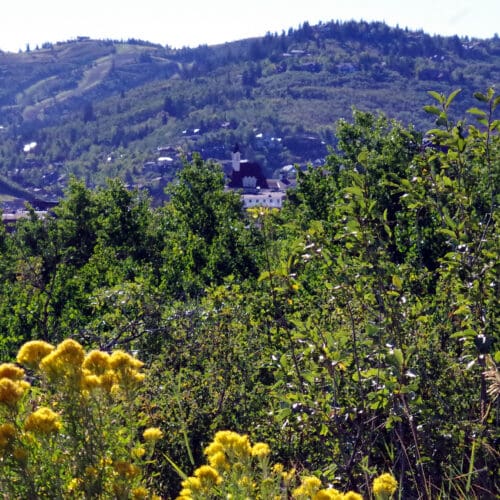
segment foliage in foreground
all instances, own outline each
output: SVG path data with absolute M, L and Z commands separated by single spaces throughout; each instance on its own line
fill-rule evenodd
M 257 498 L 278 500 L 290 498 L 296 500 L 362 500 L 362 496 L 352 491 L 343 493 L 332 487 L 322 488 L 321 480 L 315 476 L 305 476 L 299 477 L 295 469 L 286 471 L 281 463 L 270 463 L 270 447 L 265 443 L 259 442 L 251 445 L 248 436 L 229 431 L 219 431 L 212 442 L 204 450 L 209 465 L 203 465 L 194 471 L 194 475 L 185 479 L 182 483 L 183 488 L 176 500 L 205 500 L 221 498 L 235 499 L 244 498 Z M 397 489 L 397 482 L 390 474 L 386 473 L 374 479 L 373 492 L 377 500 L 389 500 Z
M 125 352 L 117 350 L 110 354 L 96 350 L 85 353 L 81 345 L 72 339 L 68 339 L 55 346 L 43 341 L 31 341 L 22 346 L 17 357 L 18 363 L 28 369 L 30 375 L 13 363 L 0 364 L 0 492 L 8 498 L 42 499 L 67 498 L 97 498 L 136 499 L 160 498 L 149 493 L 143 469 L 153 454 L 155 442 L 163 436 L 158 428 L 145 428 L 141 436 L 139 432 L 146 422 L 139 410 L 137 397 L 145 375 L 141 371 L 143 363 Z

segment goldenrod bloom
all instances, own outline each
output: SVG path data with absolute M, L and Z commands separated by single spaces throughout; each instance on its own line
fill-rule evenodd
M 61 428 L 60 416 L 50 409 L 43 406 L 28 416 L 25 423 L 25 430 L 40 434 L 48 434 L 56 432 Z
M 66 339 L 58 345 L 56 349 L 42 359 L 40 363 L 40 369 L 53 379 L 57 380 L 69 377 L 70 379 L 77 378 L 81 375 L 81 366 L 84 359 L 84 351 L 82 346 L 77 342 L 71 339 Z
M 67 491 L 70 493 L 74 493 L 75 492 L 79 489 L 83 482 L 82 479 L 78 478 L 74 478 L 70 480 L 67 487 Z
M 313 496 L 313 500 L 344 500 L 345 496 L 339 491 L 333 488 L 327 488 L 329 489 L 324 489 L 320 490 Z
M 14 381 L 20 380 L 24 377 L 25 371 L 21 368 L 12 363 L 4 363 L 0 365 L 0 378 L 7 378 Z
M 374 479 L 373 484 L 373 491 L 375 495 L 382 495 L 387 497 L 393 495 L 396 490 L 398 486 L 398 482 L 390 473 L 385 473 L 380 476 Z
M 223 452 L 224 448 L 224 447 L 221 443 L 214 441 L 207 446 L 204 451 L 204 455 L 211 456 L 219 452 Z
M 352 491 L 349 491 L 343 495 L 343 500 L 363 500 L 363 499 L 362 495 Z
M 11 445 L 16 435 L 16 430 L 13 424 L 9 423 L 5 423 L 0 426 L 0 449 L 3 449 Z
M 263 458 L 267 456 L 271 453 L 270 447 L 265 443 L 260 443 L 261 442 L 254 444 L 254 445 L 251 449 L 251 455 L 259 458 Z
M 144 364 L 144 363 L 125 352 L 120 350 L 116 350 L 111 354 L 109 362 L 112 369 L 117 370 L 134 369 L 136 370 L 141 368 Z
M 178 498 L 177 496 L 176 500 L 192 500 L 192 491 L 188 488 L 183 488 L 180 492 Z
M 181 482 L 181 487 L 182 485 L 183 489 L 189 490 L 190 493 L 203 490 L 202 489 L 202 484 L 200 479 L 196 477 L 188 477 L 187 479 Z
M 36 340 L 34 341 L 30 341 L 24 344 L 20 349 L 17 356 L 17 362 L 30 368 L 38 368 L 40 361 L 54 350 L 54 346 L 48 343 L 43 341 Z
M 284 468 L 283 464 L 279 463 L 277 463 L 273 465 L 272 469 L 273 473 L 278 474 L 279 474 L 283 473 L 284 469 Z
M 110 356 L 108 353 L 97 350 L 93 350 L 87 354 L 83 362 L 82 367 L 85 370 L 89 370 L 93 374 L 97 375 L 101 375 L 105 373 L 110 367 Z
M 163 438 L 163 433 L 160 429 L 155 427 L 150 427 L 152 428 L 147 428 L 143 433 L 143 437 L 145 441 L 150 442 L 154 442 L 159 440 Z
M 6 405 L 11 407 L 15 406 L 22 397 L 29 386 L 29 383 L 22 381 L 14 381 L 9 378 L 0 378 L 0 402 Z
M 211 486 L 220 484 L 223 481 L 216 469 L 208 465 L 204 465 L 195 470 L 194 475 L 196 477 L 201 481 L 202 486 L 206 488 L 210 488 Z
M 149 497 L 149 493 L 147 489 L 141 486 L 139 487 L 133 488 L 131 492 L 132 498 L 134 500 L 147 500 Z
M 94 478 L 98 476 L 98 471 L 95 467 L 91 466 L 87 466 L 85 469 L 85 475 L 88 477 L 92 477 Z
M 218 451 L 208 456 L 208 461 L 211 466 L 218 470 L 228 470 L 230 466 L 226 456 L 224 452 L 220 451 Z
M 138 447 L 133 449 L 132 449 L 131 453 L 132 457 L 137 458 L 141 458 L 145 455 L 146 451 L 143 447 Z
M 111 370 L 109 370 L 99 377 L 101 387 L 109 393 L 110 393 L 118 381 L 118 379 L 115 372 Z
M 220 444 L 228 456 L 234 455 L 234 458 L 243 458 L 251 455 L 251 446 L 247 435 L 241 435 L 235 432 L 224 430 L 216 433 L 214 440 L 214 442 Z
M 140 471 L 138 467 L 128 462 L 124 461 L 116 461 L 114 464 L 114 469 L 121 477 L 126 478 L 132 478 L 138 475 Z
M 317 492 L 321 486 L 321 480 L 315 476 L 306 476 L 302 478 L 302 482 L 300 486 L 293 491 L 293 496 L 306 496 L 313 497 Z
M 82 380 L 81 383 L 83 389 L 87 389 L 89 390 L 101 387 L 101 377 L 100 377 L 96 375 L 85 375 Z

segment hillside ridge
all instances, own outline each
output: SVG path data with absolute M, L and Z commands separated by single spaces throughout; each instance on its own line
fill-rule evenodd
M 332 21 L 312 26 L 307 23 L 286 32 L 211 46 L 175 49 L 135 39 L 124 41 L 94 40 L 83 37 L 70 41 L 46 44 L 28 52 L 0 54 L 0 175 L 32 191 L 36 190 L 48 196 L 61 196 L 71 174 L 84 179 L 89 186 L 103 185 L 108 177 L 122 177 L 129 186 L 147 187 L 155 197 L 161 198 L 164 188 L 182 165 L 183 155 L 198 150 L 204 159 L 228 160 L 231 147 L 238 142 L 249 159 L 261 163 L 269 176 L 277 175 L 283 166 L 295 163 L 321 163 L 330 146 L 335 146 L 335 124 L 338 119 L 350 119 L 352 108 L 385 113 L 424 132 L 434 124 L 424 112 L 414 112 L 428 103 L 427 91 L 434 90 L 446 94 L 460 87 L 462 91 L 456 103 L 456 114 L 461 117 L 473 103 L 473 93 L 500 83 L 500 41 L 497 37 L 485 40 L 436 36 L 390 27 L 382 23 Z M 169 162 L 158 162 L 162 150 L 170 151 Z M 36 147 L 25 152 L 24 145 L 36 142 Z

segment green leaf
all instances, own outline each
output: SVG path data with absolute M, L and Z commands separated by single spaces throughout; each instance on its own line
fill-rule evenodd
M 401 350 L 402 349 L 397 348 L 395 349 L 394 349 L 388 354 L 387 359 L 388 363 L 389 363 L 396 368 L 401 371 L 404 361 L 403 354 Z
M 440 104 L 443 104 L 445 102 L 445 98 L 444 95 L 435 91 L 428 91 L 427 93 L 432 97 L 437 100 Z
M 393 275 L 392 278 L 392 283 L 395 288 L 399 290 L 401 290 L 403 283 L 400 277 L 396 275 Z
M 488 97 L 483 94 L 479 92 L 476 92 L 473 94 L 476 99 L 482 102 L 488 103 Z
M 446 101 L 445 107 L 448 108 L 457 95 L 463 90 L 461 89 L 457 89 L 451 93 L 448 97 Z
M 475 331 L 471 329 L 468 329 L 461 331 L 450 335 L 450 338 L 461 338 L 466 337 L 471 339 L 476 337 L 477 335 L 476 331 Z
M 486 117 L 487 115 L 487 113 L 483 110 L 480 109 L 476 107 L 473 107 L 469 109 L 468 108 L 467 113 L 469 113 L 478 116 Z
M 441 113 L 441 110 L 435 106 L 431 105 L 427 105 L 423 107 L 424 111 L 428 113 L 438 115 L 438 117 Z
M 468 314 L 470 313 L 470 309 L 469 305 L 465 304 L 461 304 L 452 314 L 455 315 L 463 315 Z

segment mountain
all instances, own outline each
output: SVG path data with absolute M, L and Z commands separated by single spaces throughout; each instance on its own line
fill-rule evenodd
M 42 46 L 26 52 L 0 54 L 0 179 L 43 197 L 60 197 L 71 175 L 85 179 L 89 186 L 102 185 L 107 178 L 120 176 L 131 186 L 147 186 L 158 199 L 181 165 L 183 155 L 198 150 L 205 159 L 229 160 L 231 148 L 238 142 L 247 157 L 262 164 L 268 175 L 291 163 L 320 162 L 335 143 L 335 122 L 341 118 L 350 119 L 352 106 L 369 111 L 381 111 L 423 131 L 433 126 L 432 118 L 417 110 L 429 103 L 429 89 L 446 94 L 457 88 L 462 89 L 454 108 L 458 118 L 473 104 L 473 94 L 500 82 L 500 38 L 481 40 L 435 36 L 390 27 L 382 23 L 350 22 L 332 22 L 312 26 L 307 23 L 286 32 L 214 46 L 174 49 L 134 39 L 126 41 L 79 39 Z

